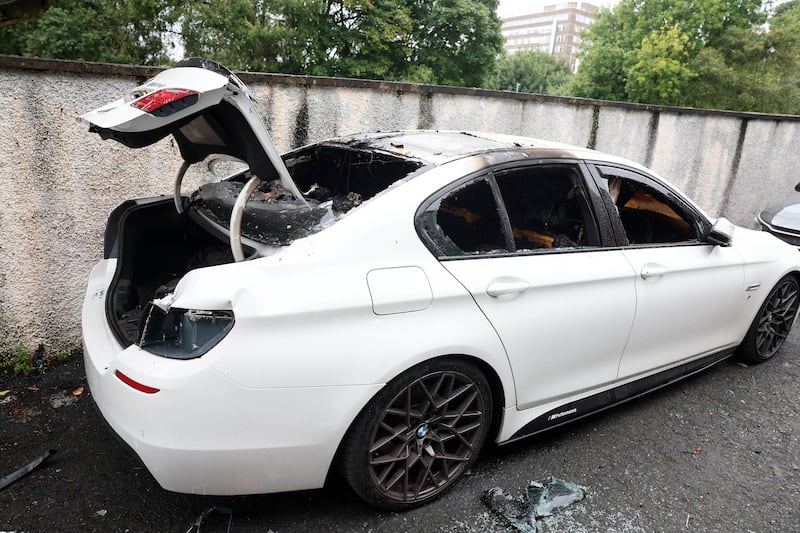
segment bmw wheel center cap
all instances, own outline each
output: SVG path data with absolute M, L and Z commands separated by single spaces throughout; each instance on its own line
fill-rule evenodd
M 427 424 L 423 424 L 418 427 L 418 428 L 416 432 L 417 437 L 421 439 L 425 437 L 427 434 L 429 430 L 429 428 Z

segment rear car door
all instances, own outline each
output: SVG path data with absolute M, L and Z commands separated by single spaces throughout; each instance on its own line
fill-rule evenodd
M 726 347 L 726 335 L 737 306 L 744 294 L 744 261 L 734 248 L 715 245 L 704 240 L 710 223 L 679 195 L 656 180 L 632 169 L 598 165 L 596 174 L 603 195 L 608 195 L 614 206 L 610 215 L 622 234 L 623 253 L 636 273 L 637 308 L 633 327 L 621 361 L 619 375 L 621 379 L 670 366 L 679 361 L 714 353 Z
M 448 271 L 465 286 L 498 333 L 506 349 L 514 375 L 518 408 L 523 409 L 614 381 L 635 311 L 634 271 L 620 249 L 604 249 L 605 238 L 592 207 L 582 166 L 578 162 L 543 161 L 475 175 L 440 193 L 424 205 L 417 216 L 420 233 Z

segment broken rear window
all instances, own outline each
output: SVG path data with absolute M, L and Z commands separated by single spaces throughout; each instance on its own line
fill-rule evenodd
M 500 217 L 491 187 L 484 177 L 455 189 L 442 198 L 430 205 L 420 216 L 420 222 L 423 230 L 439 250 L 439 255 L 450 256 L 470 255 L 508 252 Z
M 423 166 L 422 162 L 372 150 L 359 150 L 348 145 L 318 144 L 287 154 L 284 159 L 293 180 L 303 194 L 308 206 L 281 187 L 277 180 L 262 183 L 248 200 L 242 222 L 242 236 L 268 245 L 285 245 L 323 229 L 336 221 L 340 216 L 386 189 L 394 183 L 412 175 Z M 223 181 L 201 186 L 191 197 L 190 210 L 228 230 L 232 208 L 247 179 L 247 175 L 243 173 Z

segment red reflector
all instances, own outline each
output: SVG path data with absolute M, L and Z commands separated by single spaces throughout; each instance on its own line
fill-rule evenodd
M 117 369 L 115 372 L 116 377 L 131 387 L 144 393 L 148 394 L 152 394 L 156 393 L 160 391 L 160 389 L 147 386 L 136 381 L 132 379 Z
M 162 89 L 149 94 L 131 103 L 131 105 L 147 113 L 151 113 L 166 105 L 182 99 L 188 96 L 199 94 L 194 90 L 170 88 L 168 89 Z

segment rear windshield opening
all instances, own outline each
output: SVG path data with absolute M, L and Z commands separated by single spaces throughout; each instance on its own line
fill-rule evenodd
M 277 180 L 262 183 L 249 199 L 242 220 L 242 236 L 268 245 L 286 245 L 297 239 L 317 232 L 335 222 L 338 217 L 384 190 L 394 183 L 411 175 L 423 166 L 421 162 L 371 150 L 360 150 L 346 145 L 320 144 L 304 148 L 286 155 L 285 162 L 292 178 L 304 196 L 311 209 L 283 188 Z M 189 210 L 228 230 L 232 208 L 247 179 L 243 173 L 221 182 L 202 185 L 192 196 Z

